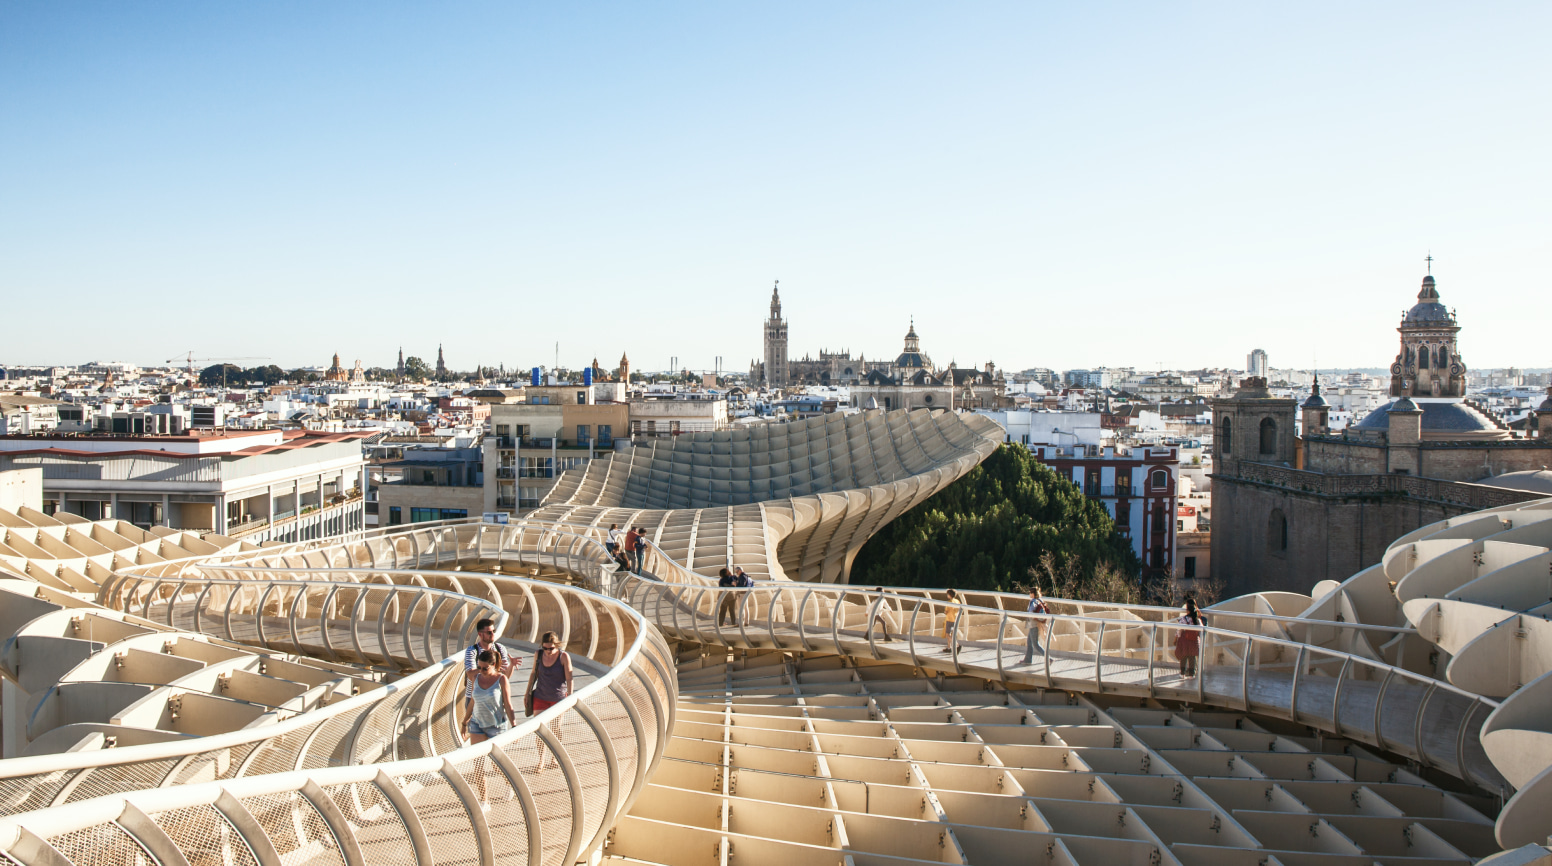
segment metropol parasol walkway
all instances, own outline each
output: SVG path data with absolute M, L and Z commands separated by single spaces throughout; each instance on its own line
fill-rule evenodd
M 1380 564 L 1305 596 L 1260 593 L 1216 605 L 1202 637 L 1201 674 L 1185 679 L 1170 652 L 1179 626 L 1171 609 L 1054 599 L 1043 652 L 1026 661 L 1024 599 L 1003 594 L 854 588 L 840 582 L 854 553 L 877 528 L 961 476 L 998 447 L 1002 430 L 979 416 L 878 411 L 648 442 L 567 474 L 543 506 L 519 525 L 424 524 L 265 549 L 215 535 L 0 511 L 0 623 L 4 760 L 0 760 L 0 864 L 564 864 L 605 860 L 669 864 L 1158 863 L 1293 864 L 1543 862 L 1552 825 L 1552 590 L 1552 499 L 1467 515 L 1398 538 Z M 466 746 L 456 727 L 463 653 L 480 618 L 494 619 L 503 643 L 526 654 L 549 629 L 561 633 L 577 672 L 575 694 L 495 739 Z M 642 577 L 616 572 L 601 542 L 610 523 L 647 527 L 650 544 Z M 709 575 L 734 561 L 761 579 L 753 589 L 720 590 Z

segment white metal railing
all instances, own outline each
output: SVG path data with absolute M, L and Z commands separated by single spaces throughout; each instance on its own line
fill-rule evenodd
M 22 863 L 80 860 L 136 850 L 180 854 L 190 864 L 242 846 L 261 863 L 289 861 L 312 850 L 333 849 L 349 864 L 415 853 L 421 863 L 447 860 L 450 846 L 466 848 L 455 859 L 489 863 L 569 863 L 599 846 L 614 817 L 626 810 L 667 743 L 676 698 L 672 656 L 660 634 L 620 602 L 573 587 L 523 578 L 423 568 L 481 557 L 511 563 L 500 542 L 528 541 L 533 549 L 518 557 L 593 583 L 608 555 L 596 541 L 572 534 L 462 523 L 360 534 L 349 543 L 290 545 L 224 558 L 162 563 L 112 579 L 100 592 L 101 601 L 160 623 L 276 650 L 415 672 L 393 684 L 269 726 L 186 741 L 0 761 L 0 848 Z M 562 702 L 491 741 L 464 747 L 453 703 L 462 687 L 462 647 L 484 611 L 492 611 L 507 639 L 533 643 L 542 631 L 556 630 L 575 648 L 574 667 L 587 684 Z M 558 772 L 539 773 L 539 755 L 551 755 Z
M 1503 780 L 1481 749 L 1477 729 L 1498 703 L 1438 680 L 1359 656 L 1284 639 L 1233 630 L 1109 616 L 1043 615 L 968 603 L 951 603 L 927 594 L 802 584 L 765 584 L 749 589 L 631 579 L 621 586 L 621 597 L 669 635 L 708 644 L 832 653 L 898 660 L 918 667 L 1012 683 L 1086 692 L 1125 694 L 1214 705 L 1280 717 L 1403 755 L 1497 793 Z M 1187 632 L 1198 634 L 1200 671 L 1188 678 L 1172 655 L 1177 636 Z M 1043 650 L 1024 662 L 1029 629 L 1038 623 Z

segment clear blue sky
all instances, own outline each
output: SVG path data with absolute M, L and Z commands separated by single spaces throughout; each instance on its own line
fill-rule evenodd
M 1443 300 L 1460 311 L 1464 359 L 1472 366 L 1547 365 L 1552 231 L 1552 4 L 595 3 L 591 4 L 9 2 L 0 8 L 0 362 L 160 361 L 192 348 L 197 356 L 267 355 L 283 366 L 326 363 L 331 353 L 389 366 L 398 347 L 430 360 L 443 342 L 451 366 L 549 364 L 557 340 L 563 366 L 629 353 L 635 366 L 743 367 L 757 354 L 772 281 L 780 278 L 794 355 L 844 347 L 873 356 L 897 354 L 911 314 L 934 361 L 1024 367 L 1241 365 L 1251 347 L 1267 348 L 1275 365 L 1386 366 L 1394 352 L 1398 312 L 1413 301 L 1430 246 Z

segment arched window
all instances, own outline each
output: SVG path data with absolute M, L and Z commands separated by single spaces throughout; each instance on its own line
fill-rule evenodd
M 1427 369 L 1429 366 L 1429 360 L 1430 356 L 1429 347 L 1425 346 L 1420 347 L 1418 355 L 1418 363 L 1419 369 Z
M 1288 529 L 1286 515 L 1279 509 L 1274 509 L 1269 516 L 1267 542 L 1268 551 L 1276 555 L 1281 555 L 1286 552 L 1288 544 Z
M 1168 484 L 1168 474 L 1166 470 L 1158 469 L 1151 472 L 1150 484 L 1155 491 L 1167 489 Z
M 1222 421 L 1221 428 L 1220 441 L 1218 449 L 1221 453 L 1227 454 L 1232 452 L 1233 426 L 1231 417 L 1225 417 Z
M 1264 455 L 1275 455 L 1277 451 L 1277 424 L 1272 418 L 1264 418 L 1260 424 L 1260 453 Z
M 1449 368 L 1449 350 L 1443 346 L 1439 346 L 1436 357 L 1437 362 L 1435 366 L 1440 370 Z

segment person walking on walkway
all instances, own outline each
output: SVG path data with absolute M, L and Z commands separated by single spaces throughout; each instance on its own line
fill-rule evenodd
M 639 537 L 637 529 L 632 528 L 625 534 L 623 544 L 623 553 L 628 570 L 639 574 L 640 568 L 636 558 L 636 548 Z
M 958 644 L 957 625 L 961 611 L 959 594 L 952 588 L 947 591 L 945 612 L 944 631 L 945 647 L 942 652 L 956 654 L 959 648 Z
M 722 590 L 719 594 L 719 600 L 717 610 L 717 627 L 721 628 L 725 616 L 731 619 L 734 626 L 739 626 L 737 606 L 741 594 L 730 592 L 732 588 L 739 586 L 738 580 L 728 568 L 724 567 L 719 570 L 719 578 L 718 585 Z
M 536 654 L 535 663 L 525 692 L 532 697 L 533 714 L 539 714 L 573 693 L 573 671 L 569 654 L 561 650 L 558 634 L 553 631 L 546 631 L 541 638 L 541 648 Z M 534 772 L 542 772 L 546 765 L 542 738 L 536 738 L 538 745 L 538 761 Z M 560 720 L 556 718 L 550 726 L 558 740 L 561 734 Z M 556 762 L 553 757 L 548 765 L 554 766 Z
M 1194 599 L 1187 599 L 1184 614 L 1174 622 L 1193 627 L 1178 629 L 1175 646 L 1175 653 L 1180 665 L 1181 678 L 1193 678 L 1197 676 L 1197 661 L 1200 651 L 1201 626 L 1206 625 L 1206 617 L 1200 612 Z
M 516 725 L 516 716 L 512 704 L 509 678 L 502 670 L 500 664 L 501 655 L 492 650 L 481 650 L 475 658 L 477 669 L 465 671 L 468 688 L 460 730 L 466 731 L 470 745 L 498 736 Z M 481 810 L 489 810 L 485 771 L 475 774 Z
M 890 628 L 895 619 L 893 607 L 882 586 L 878 586 L 873 592 L 879 596 L 874 614 L 870 622 L 870 628 L 874 622 L 882 625 L 882 640 L 889 643 L 892 639 L 890 635 Z M 898 624 L 895 624 L 895 631 L 899 631 Z
M 1045 650 L 1040 643 L 1040 637 L 1042 626 L 1047 620 L 1044 615 L 1049 612 L 1037 583 L 1029 589 L 1029 599 L 1026 612 L 1036 615 L 1026 620 L 1026 650 L 1022 663 L 1027 665 L 1032 663 L 1034 654 L 1038 652 L 1044 654 Z
M 496 654 L 498 672 L 505 676 L 510 676 L 513 671 L 521 665 L 521 660 L 512 657 L 506 647 L 496 641 L 495 623 L 491 618 L 479 619 L 476 625 L 476 641 L 465 649 L 464 662 L 466 671 L 476 671 L 478 655 L 483 652 L 488 651 Z M 473 689 L 472 683 L 466 688 L 465 697 L 472 695 Z

